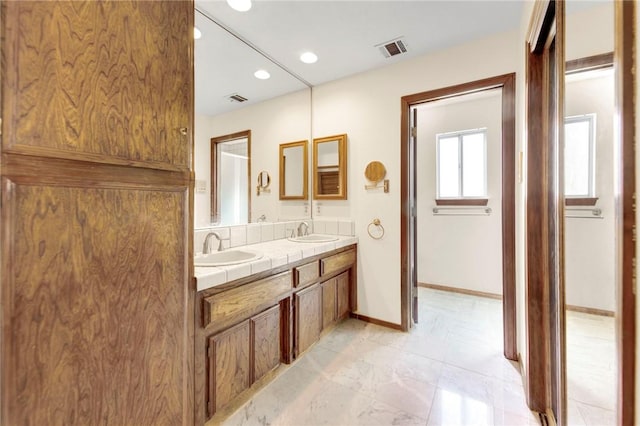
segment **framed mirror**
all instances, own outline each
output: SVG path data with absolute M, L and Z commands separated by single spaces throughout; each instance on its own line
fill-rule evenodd
M 279 176 L 280 200 L 306 200 L 308 197 L 308 140 L 293 142 L 279 145 Z
M 347 199 L 347 134 L 326 137 L 313 139 L 313 200 L 343 200 Z

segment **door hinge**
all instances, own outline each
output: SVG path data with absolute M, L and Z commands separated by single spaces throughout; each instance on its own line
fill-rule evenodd
M 417 128 L 415 127 L 411 127 L 411 136 L 415 138 L 417 137 Z

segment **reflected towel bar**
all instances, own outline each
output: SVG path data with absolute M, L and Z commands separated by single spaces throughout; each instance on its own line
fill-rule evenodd
M 446 216 L 444 215 L 453 216 L 487 216 L 491 214 L 493 210 L 489 207 L 483 206 L 448 206 L 446 207 L 438 206 L 432 208 L 433 215 Z

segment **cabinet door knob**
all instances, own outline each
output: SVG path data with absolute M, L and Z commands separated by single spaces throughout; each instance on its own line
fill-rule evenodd
M 188 128 L 186 127 L 182 127 L 179 129 L 180 133 L 184 136 L 187 136 L 188 130 Z

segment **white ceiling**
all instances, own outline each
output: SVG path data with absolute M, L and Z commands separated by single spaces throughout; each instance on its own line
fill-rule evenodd
M 203 37 L 195 42 L 195 62 L 196 114 L 215 115 L 284 94 L 404 60 L 492 34 L 520 28 L 524 1 L 508 0 L 489 1 L 479 0 L 459 0 L 437 1 L 432 0 L 356 1 L 309 0 L 285 1 L 253 1 L 253 7 L 247 12 L 238 12 L 230 8 L 224 0 L 196 0 L 196 25 L 203 33 Z M 375 46 L 403 35 L 408 48 L 408 53 L 386 59 Z M 307 49 L 315 52 L 320 59 L 314 64 L 303 64 L 298 56 Z M 269 80 L 258 80 L 252 75 L 259 68 L 268 70 L 272 76 Z M 236 92 L 250 100 L 240 104 L 228 101 L 226 97 Z M 293 74 L 293 76 L 244 43 L 248 42 Z M 213 19 L 231 31 L 227 32 L 212 22 L 205 15 Z
M 196 113 L 214 115 L 304 88 L 304 83 L 288 75 L 277 66 L 208 20 L 200 11 L 205 13 L 253 45 L 310 85 L 317 85 L 350 75 L 390 64 L 491 34 L 519 28 L 523 4 L 518 1 L 483 1 L 479 0 L 457 1 L 361 1 L 300 0 L 296 1 L 254 1 L 249 12 L 238 12 L 230 8 L 224 0 L 196 0 L 196 24 L 204 36 L 195 42 Z M 405 54 L 386 59 L 375 46 L 403 35 L 409 51 Z M 309 65 L 299 61 L 299 55 L 307 49 L 319 55 L 318 63 Z M 252 74 L 259 68 L 267 69 L 273 76 L 270 80 L 258 81 Z M 224 96 L 237 93 L 250 100 L 242 104 L 231 103 Z

